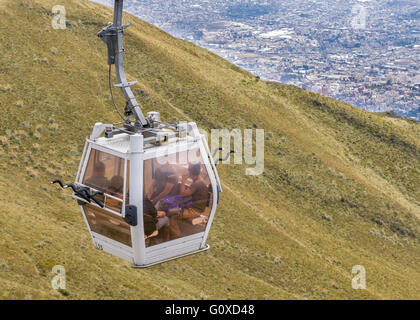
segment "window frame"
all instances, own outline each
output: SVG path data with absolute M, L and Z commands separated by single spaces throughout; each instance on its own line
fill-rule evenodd
M 127 189 L 127 173 L 128 173 L 127 166 L 129 165 L 128 160 L 128 155 L 123 153 L 117 152 L 111 149 L 97 145 L 93 144 L 88 138 L 87 140 L 88 146 L 86 154 L 82 160 L 84 161 L 83 165 L 79 171 L 77 175 L 76 184 L 82 187 L 86 187 L 95 192 L 100 191 L 92 187 L 85 185 L 83 182 L 86 173 L 90 158 L 94 150 L 117 157 L 124 161 L 123 168 L 123 176 L 124 180 L 123 189 L 123 194 L 122 199 L 111 195 L 105 192 L 104 193 L 104 206 L 103 210 L 117 215 L 121 217 L 125 217 L 125 212 Z M 107 207 L 106 206 L 106 202 L 108 198 L 115 200 L 121 203 L 121 212 L 118 212 Z M 100 206 L 93 202 L 90 204 L 100 208 Z M 79 200 L 84 201 L 84 200 L 74 195 L 74 197 Z

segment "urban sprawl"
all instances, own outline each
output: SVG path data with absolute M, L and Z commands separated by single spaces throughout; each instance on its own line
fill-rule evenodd
M 420 8 L 416 0 L 368 1 L 297 0 L 293 1 L 245 1 L 193 0 L 189 1 L 134 0 L 126 2 L 126 10 L 175 36 L 195 43 L 212 51 L 263 79 L 291 84 L 326 95 L 370 111 L 381 112 L 393 110 L 398 114 L 420 120 L 420 76 L 419 72 L 420 50 Z M 113 0 L 95 0 L 112 6 Z

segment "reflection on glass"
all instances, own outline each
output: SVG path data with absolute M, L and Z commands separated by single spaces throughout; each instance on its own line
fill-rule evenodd
M 92 231 L 99 234 L 116 241 L 131 247 L 132 247 L 130 226 L 119 216 L 108 212 L 100 208 L 96 207 L 92 205 L 87 204 L 83 207 L 90 227 Z
M 105 207 L 116 212 L 121 213 L 122 211 L 122 201 L 117 200 L 109 197 L 106 197 Z
M 83 181 L 83 184 L 117 198 L 123 199 L 124 179 L 124 159 L 118 157 L 107 153 L 92 149 Z M 120 212 L 122 207 L 122 202 L 106 196 L 106 200 L 102 197 L 101 201 L 106 203 L 106 207 L 117 212 Z M 98 195 L 97 198 L 101 198 Z
M 100 191 L 122 198 L 124 181 L 123 177 L 124 173 L 124 161 L 123 159 L 107 153 L 92 149 L 83 182 L 83 184 Z
M 146 160 L 144 164 L 144 218 L 146 245 L 150 246 L 191 235 L 205 231 L 212 204 L 212 192 L 211 183 L 198 148 L 196 150 L 177 153 L 170 157 L 165 157 Z

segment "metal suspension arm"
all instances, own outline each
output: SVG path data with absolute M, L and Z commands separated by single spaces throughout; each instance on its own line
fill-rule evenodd
M 141 128 L 146 127 L 150 124 L 146 120 L 136 99 L 130 87 L 131 86 L 137 83 L 137 81 L 132 82 L 128 82 L 125 73 L 123 59 L 123 54 L 124 50 L 123 45 L 123 31 L 131 25 L 122 26 L 123 4 L 123 0 L 115 0 L 114 5 L 114 22 L 110 24 L 99 32 L 98 35 L 107 45 L 108 49 L 108 64 L 110 65 L 115 64 L 116 75 L 119 83 L 114 86 L 121 88 L 122 91 L 126 100 L 126 115 L 133 114 L 136 119 L 136 126 Z

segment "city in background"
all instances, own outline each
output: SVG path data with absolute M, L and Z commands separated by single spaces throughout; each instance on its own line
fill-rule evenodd
M 420 120 L 420 76 L 419 72 L 420 50 L 420 4 L 418 0 L 348 0 L 224 0 L 125 0 L 125 10 L 177 37 L 187 40 L 212 51 L 264 80 L 270 80 L 293 85 L 343 101 L 369 111 L 380 112 L 393 110 L 400 115 Z M 111 6 L 114 0 L 93 0 Z

